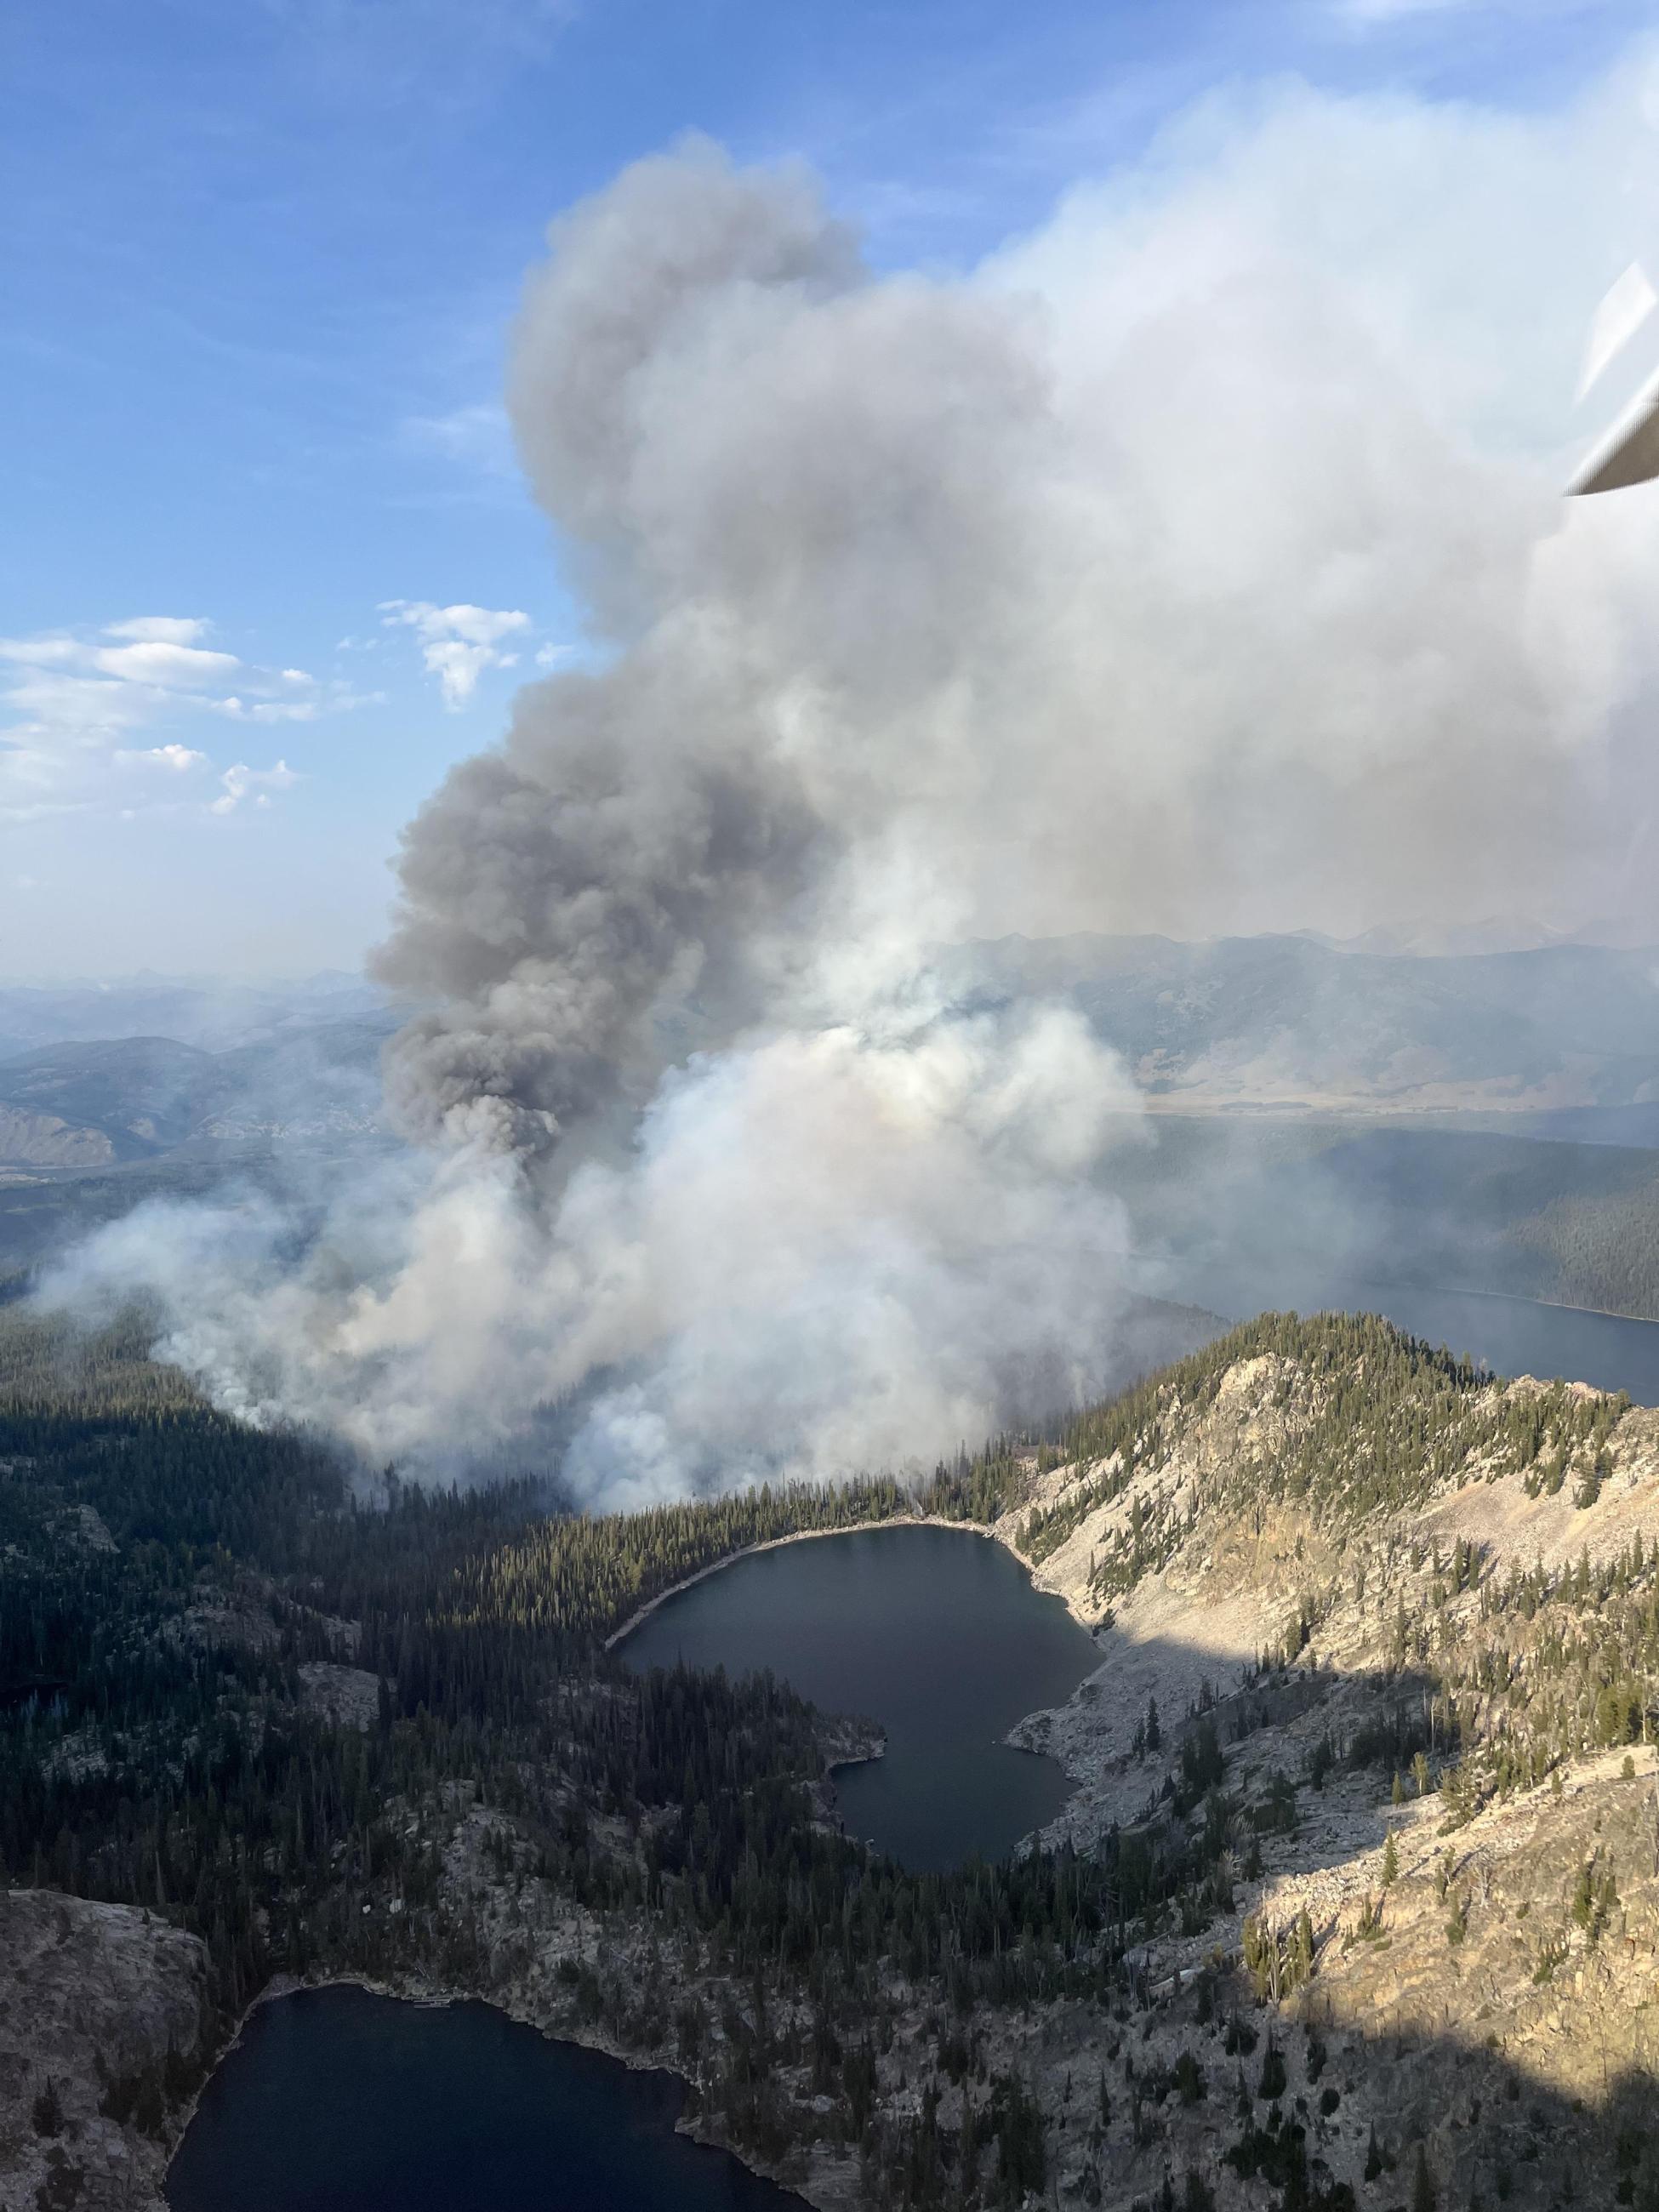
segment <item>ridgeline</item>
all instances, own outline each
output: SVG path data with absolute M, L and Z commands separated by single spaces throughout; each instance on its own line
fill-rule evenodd
M 532 1486 L 434 1493 L 389 1480 L 367 1502 L 319 1439 L 243 1429 L 148 1360 L 131 1328 L 87 1340 L 16 1316 L 0 1323 L 0 1953 L 21 1975 L 54 1910 L 94 1996 L 110 1958 L 151 1960 L 157 1996 L 101 2074 L 68 2013 L 45 2041 L 0 2012 L 0 2200 L 94 2207 L 154 2186 L 191 2094 L 250 2002 L 283 1975 L 483 1995 L 546 2027 L 686 2074 L 701 2128 L 826 2205 L 964 2206 L 1042 2201 L 1285 2206 L 1553 2202 L 1569 2167 L 1595 2202 L 1659 2203 L 1638 1982 L 1651 1976 L 1659 1903 L 1648 1801 L 1659 1677 L 1659 1422 L 1621 1399 L 1563 1384 L 1504 1383 L 1374 1319 L 1267 1316 L 1049 1433 L 998 1438 L 921 1481 L 775 1487 L 619 1517 L 559 1515 Z M 920 1516 L 989 1526 L 1103 1634 L 1103 1668 L 1066 1709 L 1030 1724 L 1079 1785 L 1054 1833 L 1001 1865 L 915 1876 L 848 1839 L 830 1816 L 820 1717 L 776 1681 L 627 1670 L 605 1641 L 664 1591 L 755 1543 Z

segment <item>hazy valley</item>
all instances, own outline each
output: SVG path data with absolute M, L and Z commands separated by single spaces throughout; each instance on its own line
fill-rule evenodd
M 1075 1003 L 1103 1041 L 1131 1060 L 1149 1110 L 1099 1171 L 1103 1187 L 1123 1199 L 1149 1292 L 1201 1297 L 1206 1271 L 1470 1288 L 1659 1318 L 1659 1053 L 1644 1059 L 1659 955 L 1577 945 L 1469 955 L 1351 952 L 1290 937 L 1185 946 L 1159 939 L 1014 940 L 941 955 L 939 971 L 967 1006 L 1058 994 Z M 232 1173 L 250 1188 L 290 1194 L 302 1217 L 355 1155 L 386 1157 L 399 1149 L 384 1109 L 380 1055 L 408 1011 L 350 978 L 263 991 L 155 982 L 97 992 L 0 992 L 0 1041 L 80 1027 L 0 1057 L 0 1279 L 17 1287 L 79 1237 L 147 1200 L 213 1194 Z M 683 1042 L 695 1043 L 707 1020 L 693 1004 L 678 1018 Z

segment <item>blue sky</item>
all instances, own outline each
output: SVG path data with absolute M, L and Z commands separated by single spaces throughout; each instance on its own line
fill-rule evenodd
M 714 134 L 743 159 L 805 156 L 883 265 L 963 266 L 1043 219 L 1066 186 L 1133 159 L 1167 118 L 1218 83 L 1290 72 L 1330 88 L 1391 88 L 1518 110 L 1557 106 L 1652 18 L 1645 6 L 1381 0 L 1037 0 L 879 5 L 842 0 L 21 0 L 0 29 L 0 125 L 6 204 L 0 397 L 7 549 L 0 708 L 0 971 L 13 975 L 353 965 L 382 928 L 398 830 L 447 765 L 500 729 L 515 681 L 581 635 L 546 528 L 518 483 L 498 403 L 505 325 L 550 216 L 689 128 Z

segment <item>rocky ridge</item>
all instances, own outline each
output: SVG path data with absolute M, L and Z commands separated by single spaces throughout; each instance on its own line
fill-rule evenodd
M 1022 1723 L 1017 1740 L 1060 1756 L 1078 1788 L 1045 1843 L 1176 1870 L 1101 1930 L 1091 1962 L 1012 2004 L 957 2000 L 934 1974 L 892 1958 L 856 2098 L 823 2058 L 823 2018 L 799 1982 L 736 1973 L 720 1943 L 646 1910 L 580 1908 L 562 1892 L 508 1796 L 489 1802 L 465 1778 L 391 1811 L 432 1861 L 434 1887 L 406 1894 L 392 1875 L 361 1881 L 349 1908 L 363 1923 L 428 1927 L 419 1966 L 382 1985 L 425 1997 L 480 1994 L 551 2033 L 678 2071 L 693 2085 L 688 2124 L 830 2208 L 1018 2203 L 1293 2211 L 1659 2203 L 1650 2024 L 1659 1938 L 1654 1685 L 1659 1681 L 1659 1416 L 1574 1385 L 1494 1382 L 1371 1322 L 1267 1322 L 1172 1369 L 1020 1460 L 994 1531 L 1097 1632 L 1101 1664 L 1066 1706 Z M 3 2104 L 19 2131 L 0 2204 L 54 2207 L 50 2150 L 68 2140 L 88 2207 L 113 2203 L 121 2155 L 140 2202 L 157 2160 L 98 2106 L 98 1991 L 127 1986 L 100 1947 L 189 1943 L 155 1917 L 63 1899 L 72 1915 L 115 1915 L 71 1978 L 60 2061 L 84 2086 L 70 2134 L 29 2133 L 33 2087 L 19 2075 Z M 592 1857 L 648 1872 L 662 1811 L 581 1827 Z M 307 1698 L 354 1727 L 369 1721 L 368 1674 L 317 1660 L 301 1675 Z M 126 2080 L 188 2062 L 180 2024 L 133 1984 L 131 2001 L 155 2027 Z M 873 1735 L 826 1723 L 822 1762 L 872 1753 Z M 40 1973 L 40 1905 L 28 1905 L 21 1976 Z M 993 2154 L 970 2148 L 1000 2096 L 1001 2133 Z
M 179 2111 L 198 2080 L 207 1955 L 201 1942 L 149 1912 L 36 1889 L 0 1890 L 0 2203 L 6 2212 L 102 2212 L 102 2208 L 161 2204 L 161 2182 Z
M 1086 1854 L 1108 1838 L 1163 1854 L 1214 1843 L 1210 1874 L 1179 1903 L 1129 1927 L 1099 1993 L 951 2016 L 933 1984 L 894 1968 L 863 2118 L 824 2094 L 814 2070 L 810 2009 L 734 1980 L 714 1952 L 623 1916 L 578 1913 L 538 1879 L 509 1820 L 477 1805 L 459 1814 L 443 1860 L 450 1913 L 478 1933 L 486 1991 L 544 2029 L 680 2071 L 694 2084 L 687 2125 L 726 2141 L 720 2084 L 738 2050 L 763 2045 L 775 2137 L 738 2137 L 743 2154 L 826 2209 L 950 2202 L 962 2172 L 927 2163 L 1000 2081 L 1018 2081 L 1042 2141 L 1045 2204 L 1316 2208 L 1659 2203 L 1659 2146 L 1652 2136 L 1653 2004 L 1659 1971 L 1659 1794 L 1650 1698 L 1617 1704 L 1650 1660 L 1659 1680 L 1659 1416 L 1581 1387 L 1496 1382 L 1410 1353 L 1361 1419 L 1352 1395 L 1369 1360 L 1398 1364 L 1395 1344 L 1336 1332 L 1304 1356 L 1251 1348 L 1203 1373 L 1205 1356 L 1149 1386 L 1130 1443 L 1106 1456 L 1028 1455 L 1024 1496 L 994 1530 L 1098 1634 L 1103 1662 L 1065 1707 L 1021 1723 L 1014 1740 L 1059 1755 L 1079 1788 L 1043 1842 Z

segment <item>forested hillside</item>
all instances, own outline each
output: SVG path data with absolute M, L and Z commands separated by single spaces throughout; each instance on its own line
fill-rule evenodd
M 1651 1972 L 1652 1844 L 1640 1843 L 1659 1658 L 1652 1416 L 1578 1389 L 1503 1384 L 1376 1322 L 1268 1316 L 1048 1435 L 998 1439 L 919 1485 L 780 1489 L 607 1520 L 562 1516 L 531 1486 L 434 1494 L 381 1479 L 367 1493 L 317 1439 L 248 1431 L 216 1414 L 120 1328 L 88 1340 L 15 1318 L 0 1333 L 0 1857 L 11 1886 L 126 1905 L 205 1946 L 199 2018 L 121 2071 L 53 2084 L 0 2020 L 0 2089 L 22 2117 L 0 2148 L 0 2173 L 52 2203 L 117 2202 L 90 2156 L 95 2133 L 129 2145 L 139 2175 L 245 2004 L 275 1976 L 352 1972 L 395 1987 L 484 1993 L 550 2027 L 677 2066 L 694 2082 L 699 2125 L 831 2205 L 1160 2204 L 1391 2205 L 1416 2188 L 1415 2145 L 1425 2144 L 1423 2202 L 1553 2203 L 1574 2160 L 1623 2202 L 1654 2202 L 1659 2166 L 1637 2122 L 1587 2132 L 1571 2102 L 1635 2111 L 1645 2063 L 1627 1976 Z M 1101 1678 L 1041 1726 L 1080 1786 L 1050 1843 L 1002 1865 L 915 1877 L 848 1840 L 830 1818 L 822 1720 L 775 1682 L 630 1673 L 605 1639 L 662 1589 L 753 1541 L 916 1513 L 991 1524 L 1103 1627 Z M 1479 2021 L 1558 2014 L 1594 1970 L 1605 2082 L 1517 2049 Z M 1364 2004 L 1392 1960 L 1412 2063 L 1378 2042 Z M 1243 1606 L 1251 1628 L 1231 1662 L 1211 1628 Z M 1113 1691 L 1117 1664 L 1153 1671 L 1163 1697 Z

